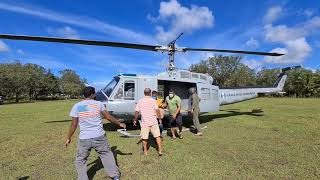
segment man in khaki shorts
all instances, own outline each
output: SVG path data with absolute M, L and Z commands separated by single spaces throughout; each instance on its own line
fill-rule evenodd
M 160 124 L 162 124 L 162 120 L 161 119 L 159 109 L 156 100 L 152 99 L 151 94 L 151 89 L 147 87 L 144 91 L 144 93 L 145 97 L 141 98 L 138 102 L 135 109 L 135 116 L 133 122 L 135 127 L 136 125 L 139 114 L 140 111 L 141 115 L 141 137 L 143 145 L 144 155 L 148 155 L 148 148 L 147 146 L 149 134 L 151 132 L 153 136 L 156 140 L 158 147 L 158 152 L 159 156 L 162 156 L 162 144 L 160 135 L 160 131 L 158 123 L 157 116 L 160 120 Z

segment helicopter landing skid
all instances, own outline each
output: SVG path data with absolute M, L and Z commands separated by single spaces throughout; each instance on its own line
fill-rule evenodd
M 139 138 L 142 137 L 138 134 L 133 134 L 129 133 L 126 129 L 119 129 L 116 131 L 122 135 L 122 137 L 133 138 Z M 183 128 L 182 130 L 183 132 L 188 131 L 190 131 L 190 128 Z M 168 132 L 165 130 L 161 133 L 165 134 Z M 206 126 L 205 126 L 200 129 L 205 129 L 208 127 Z

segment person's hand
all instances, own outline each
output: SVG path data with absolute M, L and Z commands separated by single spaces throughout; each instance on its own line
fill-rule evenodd
M 159 124 L 162 124 L 162 119 L 159 119 Z
M 119 126 L 124 129 L 126 129 L 126 124 L 124 123 L 120 123 Z
M 67 138 L 69 139 L 66 139 L 65 143 L 66 147 L 71 143 L 71 139 Z
M 173 120 L 176 120 L 177 115 L 174 115 L 172 116 Z
M 137 126 L 137 120 L 133 120 L 133 126 Z

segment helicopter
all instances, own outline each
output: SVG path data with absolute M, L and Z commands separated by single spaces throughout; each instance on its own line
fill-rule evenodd
M 200 113 L 217 112 L 221 106 L 228 104 L 240 102 L 258 97 L 259 94 L 274 94 L 282 92 L 287 76 L 286 72 L 292 69 L 300 68 L 300 66 L 296 66 L 284 68 L 282 70 L 273 86 L 269 87 L 245 88 L 221 88 L 217 85 L 213 85 L 213 78 L 207 74 L 197 73 L 184 70 L 180 70 L 175 66 L 174 59 L 175 52 L 200 51 L 245 54 L 268 56 L 281 56 L 285 54 L 270 52 L 243 51 L 239 50 L 213 49 L 176 47 L 176 41 L 180 38 L 183 32 L 177 38 L 165 46 L 157 45 L 135 44 L 129 43 L 101 41 L 73 39 L 35 36 L 16 35 L 0 34 L 0 39 L 19 40 L 36 41 L 87 45 L 104 46 L 162 52 L 167 52 L 169 57 L 169 64 L 165 72 L 162 72 L 155 76 L 132 74 L 120 74 L 116 76 L 102 89 L 96 92 L 96 100 L 103 102 L 111 114 L 117 117 L 123 122 L 128 123 L 132 121 L 134 114 L 134 110 L 138 100 L 144 96 L 143 91 L 146 87 L 158 92 L 158 98 L 164 99 L 169 94 L 169 90 L 173 90 L 181 99 L 181 114 L 187 117 L 190 106 L 189 97 L 189 88 L 195 88 L 200 98 Z M 168 111 L 165 115 L 168 116 Z

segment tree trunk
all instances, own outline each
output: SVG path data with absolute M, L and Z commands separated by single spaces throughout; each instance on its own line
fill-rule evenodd
M 15 102 L 18 103 L 19 103 L 19 93 L 16 93 L 16 95 L 15 99 L 16 97 Z

